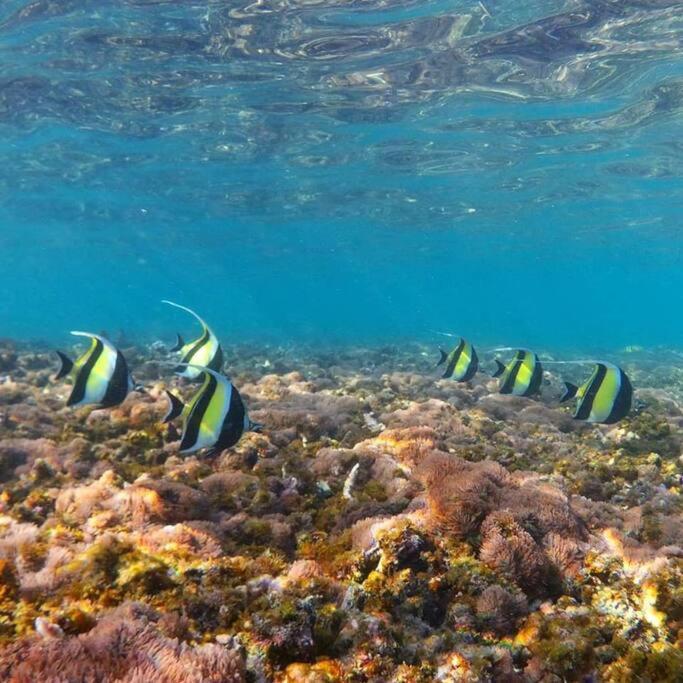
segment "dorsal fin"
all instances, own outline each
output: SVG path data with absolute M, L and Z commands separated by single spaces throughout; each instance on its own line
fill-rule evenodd
M 162 302 L 185 311 L 189 313 L 199 321 L 203 328 L 210 329 L 204 320 L 196 313 L 191 309 L 187 307 L 173 302 L 168 300 L 162 300 Z
M 117 353 L 118 351 L 114 344 L 106 338 L 100 335 L 93 333 L 82 331 L 70 331 L 70 334 L 75 336 L 84 337 L 100 341 L 109 351 L 113 353 Z
M 73 361 L 60 351 L 56 351 L 61 363 L 60 369 L 56 375 L 54 379 L 60 379 L 68 375 L 71 371 L 74 365 Z

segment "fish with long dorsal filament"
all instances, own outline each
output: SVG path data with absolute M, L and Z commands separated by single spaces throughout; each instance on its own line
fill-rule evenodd
M 107 407 L 119 405 L 132 390 L 143 391 L 142 386 L 134 382 L 123 354 L 108 340 L 102 336 L 88 332 L 72 331 L 72 335 L 90 338 L 91 342 L 89 349 L 74 361 L 60 351 L 56 352 L 61 362 L 61 368 L 54 379 L 69 378 L 73 381 L 73 388 L 67 402 L 67 406 L 75 406 L 92 404 Z
M 195 368 L 204 367 L 220 372 L 223 364 L 223 352 L 219 340 L 202 318 L 189 308 L 167 300 L 162 300 L 162 302 L 185 311 L 195 317 L 202 326 L 202 335 L 198 338 L 191 342 L 185 343 L 182 336 L 178 333 L 176 345 L 169 350 L 173 352 L 180 352 L 181 358 L 178 368 L 185 366 L 184 370 L 176 373 L 188 379 L 197 379 L 202 372 Z
M 207 367 L 192 365 L 199 373 L 205 376 L 201 387 L 186 405 L 171 392 L 166 391 L 169 404 L 169 409 L 163 420 L 166 424 L 178 417 L 183 417 L 183 426 L 180 447 L 180 452 L 184 454 L 191 453 L 204 448 L 209 448 L 211 453 L 219 452 L 236 444 L 245 431 L 261 431 L 261 425 L 252 421 L 238 391 L 228 378 Z
M 499 393 L 529 397 L 539 393 L 543 378 L 543 371 L 541 363 L 538 357 L 534 352 L 524 349 L 505 348 L 494 349 L 498 351 L 515 350 L 515 355 L 506 365 L 497 359 L 495 361 L 497 368 L 492 377 L 499 377 Z
M 473 345 L 462 337 L 458 337 L 458 344 L 448 353 L 441 349 L 439 349 L 441 356 L 437 364 L 437 367 L 445 363 L 443 378 L 451 378 L 459 382 L 466 382 L 473 378 L 477 371 L 478 367 L 478 357 Z
M 575 419 L 592 423 L 613 424 L 627 416 L 631 409 L 633 400 L 633 388 L 629 378 L 621 368 L 607 361 L 585 360 L 575 361 L 555 361 L 548 364 L 568 365 L 577 364 L 594 364 L 593 372 L 587 380 L 579 386 L 565 381 L 565 391 L 559 402 L 576 399 Z

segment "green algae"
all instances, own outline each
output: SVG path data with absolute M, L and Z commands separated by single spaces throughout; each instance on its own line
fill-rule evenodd
M 668 645 L 655 649 L 629 648 L 628 652 L 620 659 L 608 667 L 604 674 L 604 680 L 608 683 L 677 683 L 683 679 L 683 651 Z
M 628 419 L 625 428 L 633 432 L 638 437 L 624 442 L 623 447 L 626 452 L 632 455 L 638 455 L 655 452 L 666 458 L 676 457 L 680 454 L 681 446 L 680 438 L 677 438 L 665 417 L 657 414 L 658 403 L 654 400 L 652 405 L 645 411 Z

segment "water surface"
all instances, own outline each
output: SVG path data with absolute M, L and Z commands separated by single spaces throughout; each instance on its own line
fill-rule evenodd
M 5 0 L 0 11 L 0 279 L 1 336 L 61 340 L 71 328 L 118 331 L 150 340 L 190 323 L 158 302 L 168 297 L 201 310 L 225 340 L 316 341 L 386 341 L 429 337 L 429 329 L 448 329 L 488 343 L 590 348 L 683 343 L 681 245 L 683 73 L 683 5 L 666 0 L 514 2 L 281 0 L 185 2 L 130 0 Z

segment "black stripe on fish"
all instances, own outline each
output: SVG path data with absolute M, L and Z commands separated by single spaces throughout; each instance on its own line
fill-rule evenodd
M 515 357 L 514 363 L 503 384 L 499 390 L 499 394 L 511 394 L 515 385 L 517 376 L 522 365 L 526 353 L 522 351 L 518 351 Z
M 528 397 L 539 393 L 543 379 L 543 372 L 541 363 L 536 355 L 533 354 L 534 363 L 535 363 L 529 386 L 523 395 Z
M 581 399 L 576 411 L 574 415 L 574 419 L 581 420 L 585 420 L 589 418 L 593 403 L 607 372 L 606 366 L 600 363 L 597 367 L 594 377 L 585 393 Z
M 100 405 L 103 407 L 110 407 L 118 405 L 124 401 L 129 391 L 129 373 L 126 361 L 122 353 L 117 350 L 117 355 L 113 374 L 109 380 L 105 394 Z
M 619 391 L 616 397 L 611 411 L 604 424 L 612 424 L 624 418 L 630 412 L 632 404 L 633 389 L 630 381 L 626 374 L 619 368 L 621 382 Z
M 240 439 L 244 431 L 245 419 L 245 408 L 240 395 L 236 388 L 232 385 L 230 408 L 223 424 L 219 438 L 214 446 L 218 450 L 229 448 L 237 443 Z
M 532 360 L 534 364 L 531 377 L 528 385 L 524 392 L 519 396 L 529 397 L 537 393 L 540 389 L 542 381 L 542 367 L 536 355 L 525 351 L 518 351 L 514 365 L 506 380 L 500 390 L 500 394 L 509 394 L 513 393 L 517 380 L 518 375 L 526 360 Z
M 187 364 L 191 364 L 193 356 L 210 340 L 210 333 L 208 328 L 204 328 L 204 332 L 200 338 L 189 350 L 182 359 L 180 363 Z M 182 371 L 182 368 L 179 369 Z
M 220 343 L 217 348 L 216 352 L 207 367 L 218 372 L 222 372 L 223 360 L 223 352 Z
M 450 358 L 442 378 L 447 378 L 452 377 L 456 366 L 465 346 L 465 340 L 461 339 L 459 344 L 456 348 L 451 354 Z
M 180 447 L 180 452 L 193 448 L 198 438 L 199 431 L 203 417 L 206 412 L 217 387 L 217 379 L 212 375 L 205 373 L 208 377 L 206 388 L 202 390 L 202 394 L 194 405 L 187 419 Z
M 444 351 L 441 349 L 439 349 L 440 354 L 440 358 L 438 362 L 437 363 L 437 367 L 441 365 L 447 360 L 448 354 Z
M 472 345 L 471 350 L 472 350 L 470 363 L 468 368 L 466 372 L 460 380 L 461 381 L 468 381 L 472 379 L 476 373 L 478 369 L 479 364 L 478 357 L 476 351 Z
M 67 402 L 67 406 L 75 405 L 81 402 L 85 396 L 88 379 L 94 366 L 104 350 L 104 345 L 99 339 L 95 339 L 95 345 L 86 362 L 80 369 L 77 375 L 72 392 Z

